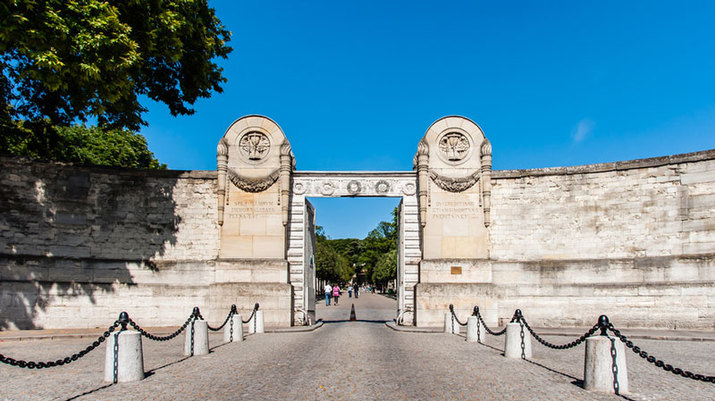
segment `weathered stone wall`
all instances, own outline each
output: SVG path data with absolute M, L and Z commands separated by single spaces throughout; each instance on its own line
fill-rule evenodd
M 715 253 L 715 150 L 694 154 L 587 166 L 516 171 L 512 170 L 493 172 L 493 224 L 490 230 L 491 249 L 490 258 L 496 260 L 553 260 L 619 258 L 703 254 Z
M 488 258 L 428 259 L 420 261 L 420 283 L 415 288 L 417 325 L 438 325 L 451 302 L 463 317 L 477 303 L 490 324 L 502 323 L 519 307 L 534 325 L 591 325 L 599 314 L 606 313 L 621 327 L 715 328 L 715 150 L 693 154 L 590 166 L 493 172 Z M 286 259 L 219 258 L 217 172 L 143 171 L 77 167 L 0 158 L 0 329 L 106 326 L 124 309 L 144 326 L 179 325 L 197 304 L 212 323 L 220 321 L 233 302 L 246 314 L 255 302 L 260 302 L 268 325 L 290 325 L 293 292 Z
M 216 321 L 223 317 L 232 303 L 248 311 L 256 301 L 261 302 L 268 324 L 289 324 L 290 316 L 283 304 L 290 305 L 290 285 L 268 286 L 260 283 L 287 279 L 285 262 L 246 266 L 238 261 L 217 261 L 219 243 L 217 217 L 216 172 L 192 171 L 137 171 L 69 166 L 56 163 L 40 163 L 2 157 L 0 164 L 0 329 L 58 327 L 91 327 L 109 325 L 123 309 L 142 324 L 152 326 L 180 324 L 197 304 L 209 320 Z M 226 293 L 224 282 L 257 282 Z
M 551 326 L 566 325 L 591 326 L 600 314 L 606 314 L 621 327 L 645 327 L 715 329 L 715 150 L 685 155 L 576 167 L 493 172 L 492 207 L 492 225 L 490 229 L 490 258 L 486 260 L 441 260 L 422 264 L 422 284 L 418 285 L 418 325 L 439 325 L 444 311 L 451 302 L 465 316 L 476 303 L 491 324 L 504 323 L 519 307 L 532 324 Z M 450 266 L 463 266 L 462 277 L 450 275 Z

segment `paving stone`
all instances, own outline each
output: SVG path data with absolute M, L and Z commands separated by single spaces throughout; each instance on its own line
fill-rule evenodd
M 534 357 L 529 361 L 503 358 L 503 337 L 488 336 L 485 344 L 467 343 L 463 336 L 440 333 L 408 333 L 389 329 L 381 321 L 394 318 L 394 301 L 379 295 L 364 294 L 358 299 L 342 297 L 338 307 L 318 304 L 317 315 L 326 323 L 316 331 L 249 335 L 244 342 L 224 344 L 220 333 L 210 336 L 211 351 L 209 355 L 188 358 L 183 356 L 183 335 L 167 342 L 143 341 L 146 376 L 144 381 L 113 385 L 103 382 L 104 346 L 68 366 L 33 371 L 0 364 L 0 400 L 106 400 L 121 399 L 144 400 L 228 400 L 241 399 L 350 400 L 382 399 L 389 400 L 620 400 L 715 400 L 715 386 L 679 377 L 656 368 L 629 351 L 627 356 L 631 393 L 623 397 L 585 391 L 580 385 L 583 375 L 583 346 L 563 351 L 547 349 L 534 341 Z M 714 375 L 713 342 L 664 341 L 643 339 L 635 343 L 666 362 L 700 373 Z M 85 338 L 0 342 L 0 353 L 13 357 L 37 360 L 53 360 L 84 348 L 89 340 Z M 547 340 L 560 344 L 571 340 L 561 336 L 546 336 Z M 351 304 L 355 304 L 358 321 L 349 322 Z

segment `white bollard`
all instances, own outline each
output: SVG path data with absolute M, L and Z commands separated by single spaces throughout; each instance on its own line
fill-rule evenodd
M 184 351 L 184 355 L 188 356 L 199 355 L 205 355 L 209 353 L 208 325 L 205 320 L 195 320 L 193 323 L 194 327 L 193 346 L 193 354 L 192 351 L 192 342 L 191 323 L 185 328 L 186 334 Z
M 510 358 L 522 358 L 522 335 L 523 333 L 524 353 L 524 358 L 532 358 L 531 340 L 531 336 L 528 330 L 520 323 L 508 323 L 506 328 L 505 351 L 504 356 Z
M 467 329 L 466 342 L 478 342 L 478 335 L 477 330 L 479 322 L 476 316 L 470 316 L 467 320 Z
M 445 333 L 454 334 L 456 329 L 456 322 L 453 322 L 453 320 L 451 312 L 447 312 L 444 316 L 444 331 Z
M 618 394 L 628 393 L 628 379 L 624 344 L 619 339 L 601 335 L 597 335 L 586 338 L 584 370 L 584 389 L 592 391 L 615 393 L 614 380 L 618 382 Z M 612 350 L 615 348 L 617 373 L 614 377 Z
M 234 342 L 243 341 L 243 328 L 241 315 L 238 314 L 234 314 L 224 328 L 224 342 Z
M 114 362 L 115 340 L 118 345 L 117 352 L 117 382 L 126 382 L 144 380 L 143 356 L 141 338 L 141 334 L 136 331 L 119 331 L 111 334 L 107 339 L 107 344 L 105 358 L 105 364 L 104 381 L 114 382 Z
M 249 333 L 253 334 L 256 333 L 265 333 L 264 326 L 264 322 L 263 311 L 257 310 L 256 311 L 252 318 L 248 323 L 249 327 Z

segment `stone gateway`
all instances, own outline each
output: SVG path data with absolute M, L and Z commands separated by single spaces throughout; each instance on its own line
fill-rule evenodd
M 434 122 L 417 144 L 412 171 L 382 172 L 331 172 L 297 171 L 290 142 L 277 124 L 264 116 L 245 116 L 232 124 L 217 145 L 217 171 L 142 171 L 93 168 L 2 158 L 0 197 L 0 329 L 104 327 L 123 309 L 136 319 L 158 326 L 175 324 L 197 305 L 209 321 L 219 321 L 232 303 L 247 313 L 259 301 L 268 326 L 286 326 L 315 321 L 314 215 L 309 197 L 399 197 L 398 314 L 404 324 L 439 326 L 450 303 L 464 316 L 477 304 L 489 325 L 504 324 L 519 307 L 535 326 L 591 326 L 602 313 L 622 327 L 714 329 L 715 318 L 715 150 L 657 158 L 594 165 L 527 170 L 492 171 L 492 146 L 478 125 L 468 119 L 451 115 Z

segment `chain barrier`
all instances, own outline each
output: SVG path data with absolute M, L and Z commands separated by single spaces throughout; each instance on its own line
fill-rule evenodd
M 189 323 L 193 321 L 195 317 L 193 312 L 187 319 L 182 326 L 173 333 L 169 335 L 165 336 L 157 336 L 150 333 L 146 331 L 135 322 L 131 319 L 129 319 L 129 324 L 143 336 L 155 341 L 167 341 L 172 339 L 179 335 L 183 330 L 185 330 Z
M 196 319 L 193 319 L 191 322 L 191 326 L 190 349 L 190 356 L 194 357 L 194 347 L 195 327 L 195 323 Z
M 76 361 L 95 349 L 109 337 L 120 324 L 120 320 L 117 320 L 102 334 L 94 342 L 84 349 L 70 356 L 54 361 L 40 362 L 20 360 L 16 359 L 0 354 L 0 362 L 13 366 L 30 369 L 40 369 L 61 366 Z
M 480 322 L 481 323 L 485 329 L 486 332 L 491 335 L 498 336 L 504 335 L 506 332 L 506 327 L 500 331 L 494 331 L 487 326 L 484 321 L 480 313 L 479 308 L 478 306 L 475 306 L 473 315 L 477 317 L 478 321 L 478 327 Z
M 639 347 L 634 345 L 632 341 L 631 341 L 611 324 L 606 317 L 605 326 L 601 328 L 604 333 L 606 329 L 610 330 L 616 337 L 635 353 L 656 367 L 661 368 L 666 371 L 687 378 L 704 382 L 715 383 L 715 376 L 708 376 L 700 374 L 696 374 L 689 371 L 678 368 L 664 362 L 651 355 L 650 355 Z
M 259 305 L 260 304 L 256 303 L 252 312 L 248 319 L 244 321 L 244 320 L 241 321 L 245 324 L 248 324 L 254 316 L 256 312 L 259 308 Z M 255 320 L 254 323 L 254 331 L 255 333 L 256 324 Z
M 617 357 L 617 353 L 615 343 L 615 338 L 609 338 L 611 343 L 610 352 L 612 360 L 613 385 L 614 393 L 618 396 L 620 393 L 620 384 L 618 380 L 618 372 Z
M 521 321 L 526 328 L 529 332 L 538 342 L 547 347 L 553 349 L 562 350 L 569 349 L 575 347 L 584 342 L 586 338 L 594 334 L 598 329 L 600 325 L 596 324 L 590 329 L 582 335 L 577 339 L 569 343 L 560 345 L 553 344 L 545 340 L 535 333 L 535 332 L 530 326 L 524 317 L 522 315 Z
M 457 323 L 461 326 L 467 326 L 467 322 L 462 323 L 455 314 L 453 305 L 451 304 L 448 306 L 452 316 L 452 332 L 454 332 L 454 321 L 456 320 Z
M 113 382 L 115 385 L 118 381 L 118 369 L 119 347 L 118 340 L 120 332 L 118 332 L 114 334 L 113 360 Z
M 229 321 L 233 315 L 237 313 L 236 307 L 235 303 L 232 307 L 223 323 L 219 326 L 215 328 L 207 324 L 208 329 L 212 331 L 218 331 L 222 329 Z
M 524 325 L 522 322 L 518 322 L 520 323 L 520 329 L 521 349 L 521 359 L 525 360 L 526 359 L 525 348 L 525 340 Z

